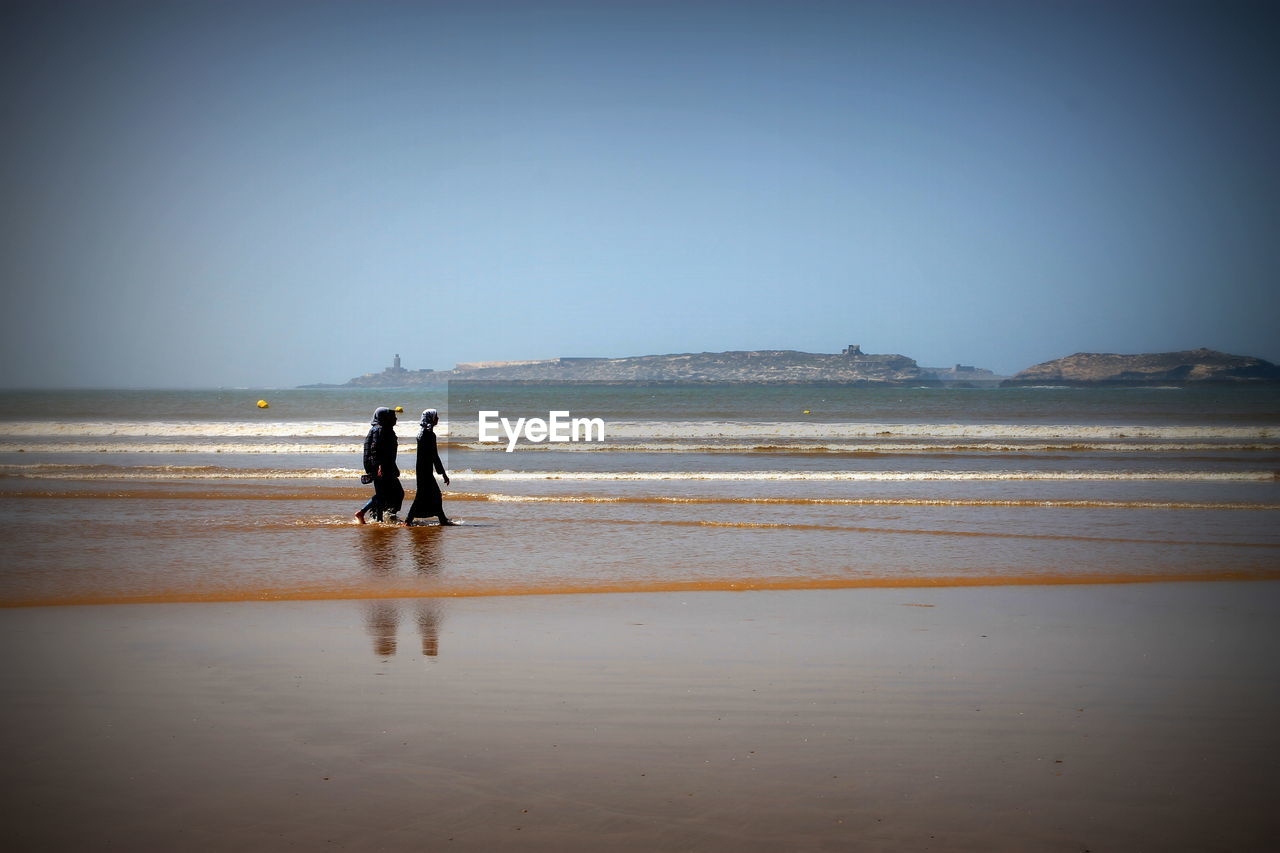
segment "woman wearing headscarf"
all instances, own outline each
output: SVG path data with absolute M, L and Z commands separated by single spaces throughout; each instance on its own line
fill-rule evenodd
M 365 524 L 365 514 L 370 512 L 375 520 L 382 521 L 384 513 L 395 515 L 401 507 L 405 493 L 399 481 L 400 472 L 396 464 L 398 441 L 394 428 L 397 419 L 394 410 L 379 406 L 375 411 L 363 448 L 363 464 L 366 475 L 371 478 L 374 485 L 374 495 L 364 507 L 355 513 L 355 517 L 360 524 Z
M 443 511 L 441 491 L 432 474 L 433 470 L 441 476 L 445 485 L 449 486 L 450 480 L 439 456 L 434 428 L 439 419 L 438 412 L 434 409 L 423 410 L 417 441 L 416 468 L 418 488 L 413 502 L 404 521 L 404 526 L 409 526 L 415 518 L 437 516 L 441 525 L 452 526 L 456 523 L 448 519 Z

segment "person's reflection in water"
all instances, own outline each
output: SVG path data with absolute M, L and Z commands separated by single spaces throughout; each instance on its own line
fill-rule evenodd
M 397 529 L 388 527 L 374 527 L 361 530 L 358 537 L 360 543 L 362 560 L 369 574 L 381 580 L 394 576 L 399 557 L 396 539 Z M 375 654 L 381 657 L 388 657 L 395 654 L 397 646 L 397 631 L 400 619 L 399 607 L 394 600 L 374 600 L 365 603 L 365 623 L 368 632 L 373 641 Z
M 439 632 L 442 613 L 442 609 L 438 600 L 428 599 L 420 599 L 415 602 L 416 614 L 416 619 L 422 642 L 422 655 L 430 657 L 437 657 L 439 652 Z
M 369 572 L 376 577 L 384 578 L 392 575 L 399 560 L 396 538 L 397 529 L 387 527 L 372 527 L 360 531 L 359 539 L 363 560 Z
M 382 657 L 395 656 L 397 649 L 397 635 L 402 613 L 402 606 L 411 606 L 421 640 L 422 654 L 430 658 L 438 657 L 440 627 L 443 616 L 443 603 L 437 599 L 417 599 L 410 605 L 394 599 L 371 600 L 365 604 L 365 625 L 373 644 L 375 655 Z M 381 579 L 394 578 L 400 571 L 401 551 L 406 544 L 396 528 L 376 527 L 361 529 L 360 536 L 363 563 L 371 576 Z M 439 527 L 411 527 L 408 546 L 419 578 L 433 578 L 439 575 L 441 568 L 440 551 L 443 535 Z
M 438 527 L 422 527 L 411 530 L 411 552 L 419 577 L 437 577 L 441 569 L 440 550 L 442 543 L 442 533 Z
M 443 532 L 437 527 L 423 527 L 411 529 L 412 547 L 411 553 L 420 578 L 433 578 L 439 575 L 442 567 L 440 550 L 443 545 Z M 441 601 L 434 599 L 417 599 L 415 603 L 415 615 L 422 641 L 423 656 L 437 657 L 439 649 L 439 628 L 442 617 Z
M 366 626 L 373 641 L 375 654 L 381 657 L 389 657 L 395 655 L 397 648 L 397 632 L 400 619 L 399 607 L 394 600 L 377 600 L 366 603 Z

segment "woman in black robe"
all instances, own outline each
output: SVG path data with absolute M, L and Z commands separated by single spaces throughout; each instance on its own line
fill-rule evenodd
M 394 428 L 397 419 L 394 410 L 380 406 L 375 412 L 363 447 L 363 466 L 374 485 L 374 495 L 366 505 L 356 513 L 355 517 L 360 524 L 365 524 L 365 513 L 371 513 L 375 521 L 382 521 L 384 513 L 395 515 L 401 507 L 405 493 L 399 481 L 400 472 L 396 464 L 398 441 Z
M 420 423 L 421 427 L 417 440 L 416 472 L 418 488 L 413 502 L 403 523 L 408 527 L 415 518 L 437 516 L 441 525 L 452 526 L 456 523 L 448 519 L 442 507 L 442 494 L 432 472 L 440 474 L 445 485 L 449 486 L 450 480 L 439 456 L 434 428 L 440 418 L 434 408 L 423 411 Z

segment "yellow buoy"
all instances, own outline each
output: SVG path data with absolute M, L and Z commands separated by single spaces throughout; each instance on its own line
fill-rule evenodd
M 261 409 L 269 408 L 269 404 L 265 399 L 260 399 L 257 403 L 257 407 Z
M 402 406 L 396 406 L 394 410 L 395 412 L 399 413 L 403 413 L 404 410 Z
M 810 410 L 804 410 L 803 413 L 806 414 L 811 414 Z

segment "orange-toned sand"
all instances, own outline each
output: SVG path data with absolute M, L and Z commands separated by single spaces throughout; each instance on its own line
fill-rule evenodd
M 135 595 L 64 595 L 44 600 L 37 598 L 0 601 L 0 608 L 119 604 L 218 603 L 264 601 L 310 601 L 415 598 L 433 599 L 489 597 L 687 592 L 729 592 L 864 589 L 892 589 L 1093 585 L 1280 580 L 1280 569 L 1261 569 L 1251 572 L 1233 572 L 1113 574 L 1013 575 L 798 579 L 774 579 L 766 578 L 612 583 L 605 581 L 571 583 L 472 585 L 464 583 L 434 588 L 380 586 L 374 589 L 365 586 L 313 588 L 250 588 L 227 591 L 182 591 Z
M 633 851 L 920 850 L 1266 850 L 1280 832 L 1273 764 L 1280 713 L 1280 583 L 1246 583 L 835 589 L 743 594 L 685 591 L 647 594 L 37 608 L 0 610 L 0 747 L 7 756 L 0 810 L 12 849 L 459 850 Z

